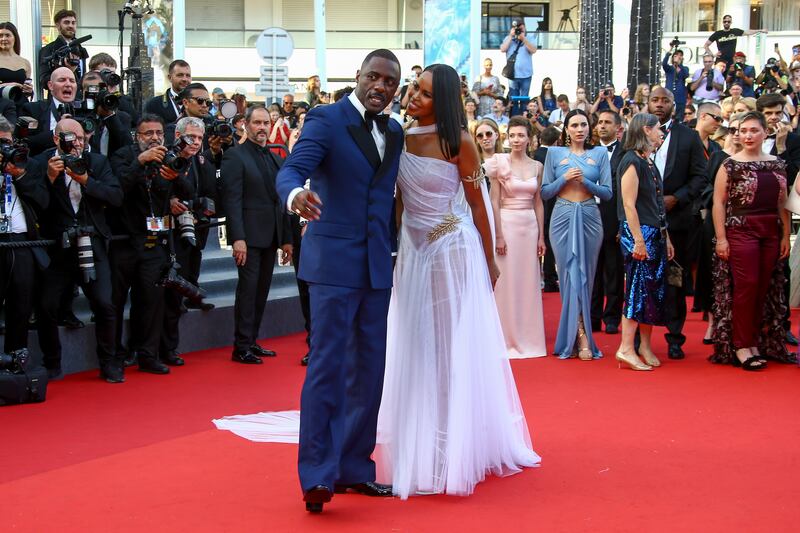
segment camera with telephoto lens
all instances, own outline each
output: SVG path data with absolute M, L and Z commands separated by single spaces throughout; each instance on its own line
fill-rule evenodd
M 2 371 L 14 374 L 20 374 L 24 373 L 25 368 L 28 358 L 28 351 L 25 347 L 8 353 L 0 353 L 0 371 Z
M 93 35 L 87 35 L 73 40 L 69 43 L 55 50 L 51 55 L 44 59 L 48 67 L 51 71 L 63 66 L 70 67 L 76 67 L 80 65 L 81 59 L 88 57 L 88 53 L 80 47 L 81 44 L 91 39 Z M 81 57 L 74 57 L 79 54 Z
M 205 291 L 199 287 L 193 284 L 178 274 L 177 269 L 181 267 L 178 263 L 174 261 L 166 267 L 158 284 L 164 288 L 173 290 L 181 296 L 194 303 L 200 303 L 206 295 Z
M 13 142 L 6 139 L 0 139 L 0 171 L 5 172 L 6 167 L 9 163 L 19 168 L 24 167 L 28 161 L 29 149 L 25 143 L 18 141 Z
M 676 36 L 669 44 L 671 48 L 675 49 L 682 45 L 686 45 L 686 41 L 682 41 Z
M 613 94 L 611 89 L 604 89 L 602 92 L 602 96 L 607 98 L 608 97 L 612 96 L 612 94 Z
M 232 136 L 234 129 L 231 125 L 228 120 L 219 119 L 207 114 L 207 116 L 202 119 L 205 124 L 205 133 L 210 136 L 227 137 Z
M 714 77 L 714 70 L 713 68 L 707 72 L 706 77 L 706 85 L 705 87 L 706 91 L 711 91 L 715 88 L 713 87 Z
M 106 68 L 99 71 L 101 78 L 107 87 L 111 88 L 115 87 L 119 87 L 122 82 L 122 78 L 111 69 Z
M 24 103 L 27 99 L 21 88 L 16 86 L 9 85 L 7 86 L 0 87 L 0 98 L 8 99 L 18 104 Z
M 177 216 L 176 222 L 180 233 L 180 237 L 193 246 L 196 246 L 195 217 L 201 222 L 208 222 L 209 218 L 215 216 L 215 203 L 212 198 L 204 197 L 200 197 L 190 200 L 181 200 L 181 202 L 188 210 Z
M 119 95 L 108 91 L 108 86 L 104 83 L 87 86 L 84 96 L 84 107 L 88 110 L 96 110 L 99 106 L 109 111 L 113 111 L 117 109 L 119 105 Z
M 94 99 L 88 99 L 84 101 L 75 101 L 71 103 L 58 105 L 58 109 L 61 115 L 69 115 L 80 124 L 85 133 L 90 134 L 96 132 L 99 128 L 100 121 L 95 112 Z
M 516 20 L 512 22 L 512 27 L 514 30 L 514 35 L 518 37 L 518 36 L 522 34 L 522 29 Z
M 96 279 L 96 274 L 91 237 L 95 232 L 94 228 L 90 226 L 73 226 L 62 232 L 61 245 L 62 249 L 69 249 L 75 243 L 78 256 L 78 265 L 83 279 L 86 283 Z
M 85 156 L 85 152 L 80 155 L 74 155 L 72 152 L 74 148 L 74 142 L 76 138 L 75 134 L 71 132 L 62 132 L 59 133 L 59 149 L 63 152 L 60 158 L 64 163 L 65 167 L 77 175 L 82 175 L 87 173 L 89 168 Z
M 173 144 L 166 153 L 162 161 L 162 164 L 175 171 L 180 173 L 186 171 L 191 161 L 181 155 L 185 148 L 193 144 L 193 141 L 187 137 L 182 136 L 177 138 Z

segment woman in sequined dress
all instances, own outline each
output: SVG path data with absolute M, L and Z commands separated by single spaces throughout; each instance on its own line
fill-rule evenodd
M 716 239 L 713 274 L 714 284 L 713 314 L 716 321 L 714 336 L 714 354 L 709 358 L 712 362 L 740 366 L 745 370 L 765 369 L 767 357 L 782 362 L 794 362 L 794 356 L 787 353 L 784 341 L 786 333 L 783 320 L 786 309 L 784 262 L 789 253 L 789 214 L 783 207 L 786 197 L 786 165 L 784 161 L 762 152 L 762 144 L 767 134 L 766 121 L 761 113 L 749 112 L 742 117 L 739 126 L 739 139 L 744 149 L 725 161 L 717 173 L 714 186 L 713 216 Z
M 576 355 L 583 360 L 602 358 L 602 353 L 593 341 L 591 328 L 585 328 L 585 322 L 590 320 L 591 297 L 603 232 L 599 209 L 595 197 L 608 201 L 612 196 L 610 168 L 607 148 L 600 146 L 594 147 L 590 144 L 591 134 L 588 115 L 582 110 L 569 111 L 564 121 L 565 125 L 562 135 L 562 146 L 549 146 L 546 156 L 541 194 L 544 201 L 557 196 L 550 223 L 550 243 L 555 255 L 559 278 L 562 306 L 554 353 L 561 359 L 569 359 Z
M 660 362 L 653 352 L 651 344 L 652 326 L 663 325 L 666 269 L 667 260 L 671 258 L 674 252 L 666 230 L 666 213 L 664 205 L 662 180 L 657 169 L 650 159 L 650 155 L 661 145 L 663 135 L 659 128 L 659 119 L 654 115 L 642 112 L 632 118 L 626 137 L 623 157 L 618 168 L 618 195 L 617 208 L 620 224 L 619 233 L 625 268 L 625 297 L 623 305 L 622 330 L 622 340 L 615 356 L 620 365 L 624 364 L 634 370 L 648 370 L 660 366 Z M 638 327 L 640 334 L 640 344 L 638 355 L 634 347 L 634 338 Z

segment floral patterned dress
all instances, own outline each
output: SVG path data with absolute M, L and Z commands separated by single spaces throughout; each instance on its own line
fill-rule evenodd
M 741 162 L 730 158 L 723 163 L 728 175 L 728 201 L 726 205 L 725 228 L 731 230 L 747 226 L 749 213 L 758 213 L 762 216 L 767 205 L 775 207 L 773 216 L 778 217 L 779 197 L 785 199 L 786 191 L 786 164 L 783 160 Z M 785 292 L 786 278 L 784 274 L 785 259 L 779 259 L 775 264 L 765 298 L 758 344 L 760 353 L 781 362 L 792 363 L 796 361 L 795 355 L 787 352 L 784 342 L 786 333 L 784 318 L 787 308 Z M 717 324 L 714 335 L 714 353 L 708 358 L 712 363 L 729 364 L 736 358 L 733 342 L 732 320 L 733 312 L 733 279 L 730 262 L 721 260 L 714 253 L 712 273 L 714 288 L 712 311 Z M 780 232 L 780 221 L 777 226 Z

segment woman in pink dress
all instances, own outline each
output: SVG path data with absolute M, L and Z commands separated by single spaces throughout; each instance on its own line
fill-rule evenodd
M 495 228 L 497 263 L 501 273 L 495 289 L 495 296 L 509 357 L 514 358 L 542 357 L 547 354 L 544 329 L 540 276 L 540 259 L 545 253 L 544 235 L 540 230 L 543 223 L 544 210 L 540 192 L 540 182 L 543 171 L 543 165 L 529 157 L 527 151 L 532 132 L 530 122 L 521 117 L 511 117 L 507 132 L 511 154 L 496 154 L 485 162 L 486 171 L 492 181 L 491 192 L 492 207 L 495 213 L 500 213 Z

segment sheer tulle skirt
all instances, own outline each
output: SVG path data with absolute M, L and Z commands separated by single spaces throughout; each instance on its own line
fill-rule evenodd
M 403 498 L 422 493 L 470 494 L 486 474 L 509 475 L 539 463 L 540 457 L 534 452 L 510 367 L 478 233 L 465 215 L 457 229 L 430 243 L 423 237 L 430 225 L 405 216 L 390 308 L 385 381 L 378 427 L 378 455 L 379 479 L 392 482 L 396 494 Z

